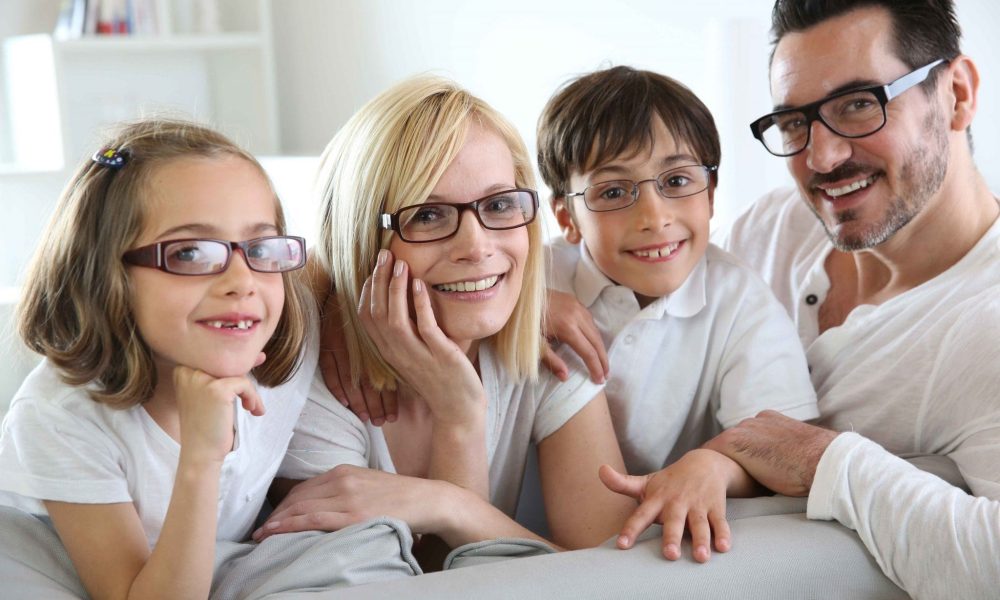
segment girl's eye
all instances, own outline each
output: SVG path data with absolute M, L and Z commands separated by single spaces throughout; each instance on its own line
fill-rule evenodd
M 248 258 L 260 260 L 268 258 L 271 254 L 270 249 L 266 243 L 259 243 L 249 247 L 247 252 Z
M 195 245 L 191 245 L 176 249 L 172 251 L 169 257 L 171 260 L 183 262 L 193 262 L 198 260 L 202 254 L 199 248 Z

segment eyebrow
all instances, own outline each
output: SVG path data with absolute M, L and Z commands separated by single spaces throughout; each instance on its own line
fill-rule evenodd
M 180 233 L 196 237 L 209 237 L 218 235 L 218 228 L 213 225 L 202 223 L 187 223 L 167 229 L 159 234 L 155 239 L 159 241 L 173 237 Z M 263 234 L 274 233 L 278 231 L 277 224 L 262 222 L 247 227 L 243 230 L 245 235 L 249 238 Z
M 845 83 L 832 90 L 825 96 L 814 102 L 820 102 L 838 94 L 849 91 L 862 88 L 867 88 L 885 85 L 885 84 L 872 80 L 855 79 Z M 815 103 L 809 101 L 808 103 L 795 105 L 787 104 L 779 104 L 774 106 L 772 112 L 777 112 L 796 108 Z
M 603 174 L 610 175 L 628 175 L 629 169 L 623 166 L 614 164 L 610 164 L 599 168 L 591 172 L 591 180 L 594 181 L 594 178 Z M 668 168 L 677 163 L 686 163 L 691 162 L 700 164 L 700 161 L 695 157 L 689 154 L 675 154 L 663 158 L 659 163 L 663 167 Z
M 481 195 L 476 198 L 484 198 L 496 193 L 514 189 L 518 186 L 514 184 L 504 183 L 495 183 L 485 189 Z M 432 194 L 428 196 L 427 201 L 434 202 L 445 202 L 445 197 L 438 195 L 432 193 Z

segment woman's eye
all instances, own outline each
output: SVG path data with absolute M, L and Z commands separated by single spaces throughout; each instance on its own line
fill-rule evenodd
M 428 207 L 415 211 L 412 221 L 419 223 L 428 223 L 433 222 L 441 218 L 441 212 L 438 208 Z
M 485 209 L 489 214 L 498 215 L 504 214 L 512 210 L 515 204 L 515 200 L 508 196 L 499 196 L 488 199 L 485 203 Z

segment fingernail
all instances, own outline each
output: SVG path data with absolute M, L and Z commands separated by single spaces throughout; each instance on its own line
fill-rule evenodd
M 383 424 L 384 420 L 384 419 L 380 417 L 376 417 L 372 419 L 372 423 L 377 427 L 379 427 Z
M 341 404 L 345 407 L 349 407 L 349 402 L 346 400 L 339 400 Z
M 398 261 L 394 264 L 393 273 L 396 278 L 402 275 L 402 274 L 405 263 L 402 261 Z
M 367 412 L 362 412 L 358 414 L 358 418 L 363 422 L 369 421 L 370 417 Z
M 398 417 L 395 413 L 391 413 L 386 416 L 386 418 L 388 422 L 392 423 L 396 422 L 396 421 Z
M 263 533 L 262 528 L 258 528 L 251 535 L 252 539 L 257 540 L 261 535 Z
M 629 544 L 629 539 L 627 535 L 622 535 L 617 538 L 617 544 L 619 548 L 627 548 Z
M 419 294 L 423 292 L 423 284 L 421 280 L 417 279 L 413 282 L 414 294 Z
M 674 559 L 678 558 L 680 553 L 679 548 L 676 544 L 668 544 L 665 550 L 665 555 L 670 559 Z
M 277 529 L 279 527 L 280 523 L 279 521 L 273 521 L 271 522 L 267 522 L 263 527 L 264 529 L 269 531 Z
M 727 539 L 719 539 L 717 544 L 719 551 L 725 552 L 730 550 L 730 541 Z
M 377 258 L 377 263 L 380 267 L 386 263 L 388 256 L 388 251 L 384 249 L 379 251 Z

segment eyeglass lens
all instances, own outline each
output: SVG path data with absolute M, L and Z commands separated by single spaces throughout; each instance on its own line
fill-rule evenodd
M 709 172 L 707 168 L 701 165 L 689 165 L 665 171 L 655 178 L 656 187 L 661 196 L 668 198 L 678 198 L 696 194 L 708 188 Z M 585 202 L 590 210 L 599 212 L 616 210 L 627 207 L 638 200 L 638 183 L 630 180 L 614 180 L 599 183 L 589 186 L 584 193 Z
M 818 111 L 820 119 L 835 133 L 848 137 L 859 137 L 873 133 L 881 128 L 885 122 L 885 113 L 878 97 L 871 91 L 864 90 L 832 98 L 820 105 Z M 804 112 L 793 111 L 772 115 L 769 123 L 764 123 L 762 128 L 763 140 L 768 149 L 774 152 L 786 154 L 798 152 L 807 145 L 811 121 Z
M 187 275 L 219 273 L 225 269 L 230 258 L 231 248 L 229 244 L 214 240 L 185 240 L 165 243 L 162 252 L 164 267 L 170 272 Z M 278 236 L 253 239 L 239 244 L 251 269 L 261 272 L 281 272 L 299 268 L 303 263 L 303 245 L 295 238 Z
M 432 241 L 449 237 L 459 229 L 461 213 L 469 206 L 477 213 L 480 223 L 487 229 L 500 230 L 520 227 L 532 221 L 535 215 L 535 205 L 534 198 L 530 192 L 513 190 L 484 198 L 468 204 L 429 203 L 418 205 L 399 211 L 398 216 L 399 232 L 405 241 Z

